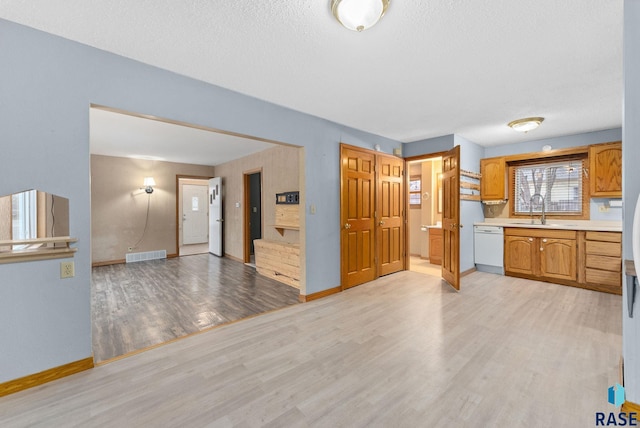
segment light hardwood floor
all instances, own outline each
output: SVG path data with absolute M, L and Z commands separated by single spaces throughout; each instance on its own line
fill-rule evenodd
M 418 272 L 434 276 L 441 277 L 441 273 L 442 269 L 441 265 L 431 264 L 428 260 L 415 256 L 410 256 L 410 270 L 414 272 Z
M 0 426 L 5 427 L 105 427 L 259 427 L 584 427 L 594 425 L 594 412 L 616 410 L 607 403 L 607 387 L 617 381 L 618 363 L 621 352 L 621 296 L 477 272 L 462 278 L 462 292 L 456 293 L 437 278 L 413 272 L 400 272 L 328 297 L 224 326 L 36 388 L 0 398 Z
M 266 277 L 257 274 L 255 269 L 228 258 L 220 258 L 207 253 L 170 259 L 97 267 L 92 270 L 92 332 L 94 360 L 100 362 L 165 342 L 216 326 L 290 305 L 299 304 L 299 290 Z

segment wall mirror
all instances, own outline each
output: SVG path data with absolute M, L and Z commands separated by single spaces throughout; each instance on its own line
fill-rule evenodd
M 29 252 L 48 253 L 46 258 L 59 257 L 69 257 L 68 253 L 76 251 L 68 247 L 69 243 L 75 241 L 69 237 L 69 200 L 63 197 L 32 189 L 0 197 L 0 256 L 0 262 L 8 262 L 2 259 L 15 258 L 19 255 L 23 256 Z

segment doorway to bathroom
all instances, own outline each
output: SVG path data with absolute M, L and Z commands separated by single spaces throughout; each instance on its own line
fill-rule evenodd
M 443 249 L 442 226 L 442 209 L 443 205 L 442 194 L 442 155 L 437 153 L 418 159 L 408 161 L 409 199 L 408 233 L 409 243 L 409 270 L 435 276 L 441 276 L 441 270 Z

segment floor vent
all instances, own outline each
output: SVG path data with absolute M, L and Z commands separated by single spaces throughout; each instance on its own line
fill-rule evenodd
M 159 259 L 166 259 L 167 255 L 166 254 L 166 250 L 161 250 L 157 251 L 153 251 L 134 253 L 130 253 L 126 254 L 126 263 L 145 261 Z

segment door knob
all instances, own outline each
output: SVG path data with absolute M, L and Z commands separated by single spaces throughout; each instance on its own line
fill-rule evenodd
M 384 225 L 384 221 L 380 221 L 379 224 L 380 225 Z
M 346 229 L 350 229 L 351 227 L 352 226 L 348 223 L 345 223 L 344 228 Z

